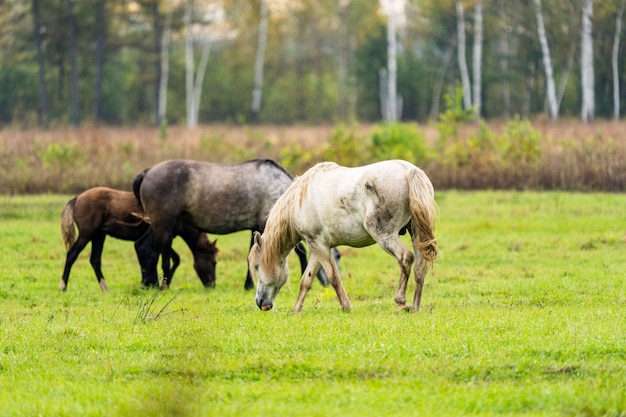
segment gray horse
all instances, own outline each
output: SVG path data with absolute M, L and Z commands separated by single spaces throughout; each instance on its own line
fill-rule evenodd
M 133 190 L 151 224 L 146 233 L 134 243 L 142 271 L 142 283 L 147 286 L 159 286 L 156 268 L 159 256 L 172 238 L 178 220 L 211 234 L 226 234 L 249 229 L 252 233 L 264 231 L 267 215 L 274 204 L 293 182 L 293 176 L 275 161 L 268 159 L 256 159 L 238 164 L 212 163 L 188 160 L 167 160 L 145 170 L 137 175 L 133 182 Z M 306 267 L 306 251 L 300 242 L 295 248 L 301 264 L 302 272 Z M 247 290 L 255 287 L 249 269 L 244 283 Z M 322 270 L 317 276 L 324 286 L 328 285 L 328 279 Z M 340 254 L 335 248 L 334 256 L 337 262 Z M 166 279 L 161 287 L 167 287 Z

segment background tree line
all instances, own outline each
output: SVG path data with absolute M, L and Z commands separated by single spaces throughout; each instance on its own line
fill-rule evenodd
M 374 121 L 383 118 L 421 121 L 436 118 L 444 108 L 443 95 L 461 86 L 465 107 L 481 118 L 508 118 L 518 114 L 524 117 L 544 113 L 553 118 L 574 116 L 590 122 L 594 117 L 621 117 L 620 99 L 624 94 L 624 46 L 620 39 L 624 0 L 525 0 L 521 1 L 491 0 L 139 0 L 0 0 L 0 124 L 79 124 L 86 121 L 110 124 L 160 123 L 193 125 L 212 121 L 281 123 L 353 120 Z

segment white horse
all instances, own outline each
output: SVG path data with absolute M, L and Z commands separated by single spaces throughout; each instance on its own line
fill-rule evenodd
M 310 261 L 301 278 L 299 296 L 292 311 L 300 312 L 315 275 L 320 266 L 324 268 L 335 291 L 342 309 L 351 309 L 351 303 L 344 290 L 338 269 L 331 259 L 331 248 L 341 245 L 364 247 L 377 243 L 388 253 L 396 258 L 400 267 L 400 280 L 394 299 L 400 309 L 419 311 L 424 278 L 439 252 L 434 235 L 434 225 L 437 212 L 432 183 L 422 170 L 406 161 L 392 160 L 354 168 L 343 167 L 331 162 L 317 164 L 295 180 L 270 211 L 263 235 L 257 232 L 248 258 L 249 266 L 257 281 L 256 303 L 261 310 L 271 310 L 275 297 L 288 278 L 287 256 L 296 243 L 303 239 L 311 249 Z M 406 306 L 406 288 L 413 261 L 416 286 L 412 307 Z M 400 242 L 399 235 L 407 230 L 412 238 L 413 253 Z

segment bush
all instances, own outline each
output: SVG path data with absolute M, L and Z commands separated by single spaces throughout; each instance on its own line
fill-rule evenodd
M 423 135 L 414 125 L 395 123 L 393 124 L 385 124 L 375 129 L 372 134 L 370 152 L 374 160 L 401 159 L 409 161 L 419 165 L 425 163 L 429 157 L 430 152 Z
M 332 161 L 344 166 L 357 166 L 371 162 L 370 152 L 367 145 L 367 139 L 358 135 L 357 130 L 358 125 L 354 123 L 347 126 L 342 124 L 338 125 L 332 132 L 326 145 L 321 154 L 323 160 Z

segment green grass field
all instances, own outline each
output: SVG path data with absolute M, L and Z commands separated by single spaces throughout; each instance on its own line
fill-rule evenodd
M 521 415 L 536 416 L 626 416 L 626 196 L 617 194 L 584 194 L 513 192 L 446 192 L 436 193 L 441 215 L 436 229 L 443 255 L 427 278 L 419 314 L 397 313 L 393 299 L 399 271 L 394 259 L 375 246 L 362 249 L 341 248 L 344 284 L 353 305 L 351 312 L 341 312 L 333 291 L 315 284 L 300 315 L 289 312 L 297 297 L 299 268 L 294 254 L 291 258 L 291 280 L 275 300 L 275 308 L 268 313 L 257 310 L 253 292 L 243 291 L 249 233 L 217 237 L 219 247 L 217 289 L 205 290 L 193 272 L 190 251 L 180 242 L 174 242 L 183 262 L 168 292 L 140 289 L 140 274 L 132 243 L 107 239 L 102 265 L 111 293 L 101 293 L 89 264 L 87 248 L 74 266 L 66 294 L 57 290 L 66 254 L 60 236 L 60 211 L 70 196 L 0 196 L 0 330 L 0 416 L 397 416 Z

